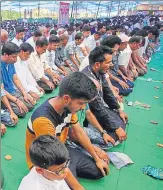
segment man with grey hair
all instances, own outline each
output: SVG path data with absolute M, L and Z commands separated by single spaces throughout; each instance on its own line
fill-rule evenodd
M 2 44 L 1 48 L 2 47 L 4 43 L 8 41 L 8 32 L 6 30 L 2 29 L 1 30 L 1 46 Z
M 60 34 L 59 41 L 60 39 L 60 44 L 58 48 L 56 50 L 55 59 L 55 63 L 56 65 L 60 65 L 64 66 L 64 67 L 68 73 L 70 73 L 76 71 L 72 66 L 67 58 L 64 53 L 64 50 L 68 42 L 69 36 L 64 34 L 62 34 L 61 36 Z

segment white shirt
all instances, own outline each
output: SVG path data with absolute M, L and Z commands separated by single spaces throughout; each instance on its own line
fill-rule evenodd
M 49 64 L 48 66 L 48 61 L 46 59 L 45 53 L 41 54 L 43 55 L 38 55 L 36 51 L 34 52 L 32 52 L 29 59 L 28 60 L 28 67 L 36 81 L 40 80 L 43 77 L 49 80 L 47 76 L 45 76 L 45 70 L 50 68 Z
M 33 36 L 26 40 L 26 43 L 29 43 L 34 49 L 35 50 L 36 45 L 33 39 Z
M 65 36 L 66 34 L 69 38 L 67 44 L 68 44 L 75 40 L 75 38 L 76 32 L 74 31 L 70 36 L 66 30 L 64 33 Z
M 36 81 L 32 75 L 32 74 L 29 69 L 28 66 L 28 65 L 27 61 L 24 61 L 19 58 L 21 57 L 18 57 L 17 60 L 16 64 L 15 62 L 14 65 L 16 72 L 17 75 L 22 84 L 22 85 L 24 88 L 27 94 L 30 90 L 31 91 L 38 93 L 39 93 L 39 90 L 37 88 L 38 85 L 37 85 Z
M 134 26 L 134 28 L 138 28 L 141 29 L 141 27 L 139 23 L 136 23 Z
M 16 38 L 14 38 L 11 42 L 15 43 L 18 47 L 24 42 L 20 39 L 19 40 Z
M 94 35 L 89 36 L 87 39 L 86 39 L 84 43 L 86 47 L 87 46 L 90 50 L 91 52 L 96 46 L 100 45 L 100 41 L 98 40 L 96 41 L 94 37 Z
M 129 61 L 131 57 L 132 51 L 128 43 L 126 50 L 125 48 L 122 52 L 121 50 L 121 54 L 120 52 L 118 59 L 118 64 L 121 66 L 123 66 L 127 69 L 129 62 Z
M 89 58 L 88 60 L 89 55 L 85 57 L 81 63 L 79 69 L 79 71 L 81 71 L 86 67 L 89 65 Z
M 70 189 L 66 183 L 65 180 L 57 180 L 51 181 L 45 178 L 40 174 L 36 171 L 35 167 L 33 167 L 29 173 L 28 175 L 27 175 L 23 178 L 19 187 L 18 190 L 70 190 Z
M 141 47 L 137 50 L 138 52 L 138 54 L 141 58 L 143 55 L 144 51 L 144 47 L 145 46 Z
M 46 59 L 48 63 L 48 64 L 52 69 L 56 71 L 57 69 L 58 71 L 58 68 L 55 64 L 55 51 L 51 50 L 51 51 L 46 50 L 45 57 L 46 55 Z

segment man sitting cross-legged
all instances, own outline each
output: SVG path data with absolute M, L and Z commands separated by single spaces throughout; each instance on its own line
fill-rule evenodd
M 36 41 L 36 46 L 35 51 L 31 53 L 30 57 L 28 60 L 28 67 L 34 77 L 37 82 L 37 83 L 40 87 L 44 89 L 44 91 L 49 93 L 52 92 L 56 85 L 57 85 L 58 81 L 55 77 L 54 73 L 53 73 L 51 68 L 48 63 L 48 59 L 47 61 L 46 58 L 45 54 L 48 44 L 47 38 L 41 37 Z
M 19 47 L 15 44 L 11 42 L 6 42 L 8 43 L 5 43 L 2 49 L 1 64 L 2 81 L 4 86 L 5 92 L 6 95 L 10 103 L 11 107 L 15 114 L 21 117 L 24 117 L 28 111 L 29 109 L 29 111 L 33 109 L 35 103 L 33 99 L 27 94 L 20 81 L 16 73 L 15 69 L 14 64 L 17 60 L 17 58 L 19 51 Z
M 30 56 L 31 52 L 33 52 L 33 50 L 32 46 L 28 43 L 22 43 L 19 48 L 20 50 L 17 60 L 18 61 L 14 64 L 16 71 L 17 75 L 23 86 L 26 92 L 27 93 L 36 101 L 38 101 L 41 95 L 42 96 L 44 92 L 44 90 L 43 89 L 39 87 L 36 81 L 33 76 L 28 67 L 28 62 L 27 62 Z
M 12 109 L 10 104 L 6 96 L 3 86 L 3 84 L 1 84 L 1 103 L 3 104 L 3 108 L 1 108 L 1 123 L 3 123 L 5 125 L 10 126 L 14 126 L 16 125 L 18 121 L 18 117 L 17 116 Z

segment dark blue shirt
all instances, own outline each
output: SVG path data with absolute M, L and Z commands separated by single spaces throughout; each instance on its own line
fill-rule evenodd
M 1 61 L 1 69 L 2 77 L 2 81 L 4 85 L 4 89 L 8 92 L 12 94 L 16 92 L 16 88 L 15 90 L 13 80 L 13 75 L 16 74 L 16 73 L 15 69 L 14 64 L 6 64 L 5 62 Z

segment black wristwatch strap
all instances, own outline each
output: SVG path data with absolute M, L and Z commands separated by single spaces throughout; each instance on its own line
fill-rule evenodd
M 101 137 L 102 136 L 106 133 L 107 133 L 104 129 L 101 133 Z

